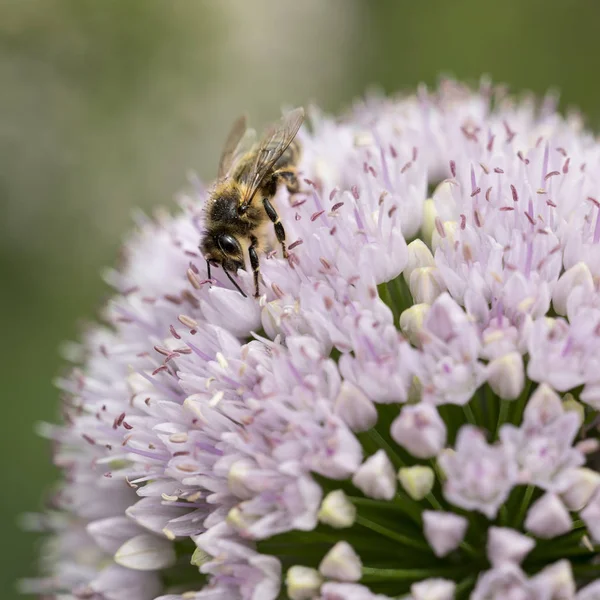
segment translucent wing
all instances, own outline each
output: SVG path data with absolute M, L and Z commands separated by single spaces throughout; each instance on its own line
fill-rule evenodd
M 220 179 L 224 177 L 230 169 L 233 162 L 234 155 L 237 148 L 245 134 L 247 129 L 246 116 L 242 115 L 234 122 L 227 138 L 220 158 L 218 170 L 218 178 Z
M 297 108 L 286 114 L 279 123 L 268 130 L 256 149 L 256 158 L 254 164 L 247 177 L 247 190 L 239 208 L 244 208 L 249 204 L 265 176 L 272 168 L 294 139 L 304 119 L 304 108 Z

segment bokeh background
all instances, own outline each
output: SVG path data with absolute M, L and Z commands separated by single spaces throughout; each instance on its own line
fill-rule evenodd
M 74 339 L 82 322 L 93 318 L 106 289 L 99 274 L 103 266 L 115 263 L 121 237 L 130 226 L 132 208 L 169 204 L 192 169 L 207 179 L 214 175 L 220 147 L 232 119 L 245 110 L 257 126 L 278 117 L 281 106 L 315 101 L 330 111 L 340 111 L 372 84 L 389 91 L 412 87 L 422 81 L 433 85 L 442 73 L 474 81 L 485 73 L 517 90 L 558 88 L 563 107 L 580 106 L 594 130 L 600 125 L 600 51 L 598 46 L 600 3 L 596 0 L 421 0 L 0 0 L 0 449 L 2 492 L 0 496 L 0 597 L 7 600 L 18 597 L 13 584 L 18 577 L 35 574 L 36 537 L 18 530 L 18 514 L 40 509 L 42 494 L 56 476 L 50 464 L 49 445 L 33 433 L 36 421 L 57 419 L 58 395 L 51 383 L 63 363 L 58 349 L 63 340 Z

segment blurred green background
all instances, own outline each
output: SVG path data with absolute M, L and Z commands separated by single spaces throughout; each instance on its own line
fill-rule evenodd
M 40 508 L 42 493 L 56 475 L 50 466 L 49 445 L 32 433 L 35 421 L 56 419 L 58 400 L 51 381 L 63 364 L 57 349 L 62 341 L 76 337 L 80 321 L 92 319 L 106 289 L 99 274 L 102 266 L 114 264 L 122 235 L 129 228 L 131 208 L 167 204 L 182 185 L 190 168 L 209 178 L 214 174 L 220 147 L 232 118 L 247 110 L 258 126 L 278 116 L 281 104 L 301 104 L 313 99 L 331 111 L 340 110 L 372 83 L 392 92 L 424 81 L 433 85 L 441 72 L 476 81 L 484 72 L 518 90 L 531 89 L 541 93 L 551 86 L 560 90 L 563 106 L 579 105 L 594 128 L 600 123 L 599 32 L 600 2 L 569 0 L 448 0 L 412 2 L 399 0 L 0 0 L 0 372 L 3 391 L 0 448 L 3 483 L 0 556 L 0 598 L 15 599 L 14 579 L 35 573 L 36 536 L 19 532 L 17 515 Z

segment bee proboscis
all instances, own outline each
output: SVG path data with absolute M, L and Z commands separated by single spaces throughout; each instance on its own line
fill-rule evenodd
M 280 184 L 284 184 L 291 195 L 300 191 L 295 169 L 300 157 L 300 144 L 295 138 L 304 118 L 304 109 L 297 108 L 285 114 L 279 122 L 268 129 L 260 141 L 245 152 L 243 141 L 247 136 L 246 118 L 242 116 L 235 121 L 227 138 L 219 163 L 218 178 L 207 202 L 205 218 L 206 228 L 200 244 L 200 248 L 207 262 L 208 278 L 211 279 L 210 268 L 212 264 L 220 266 L 232 283 L 242 295 L 247 296 L 230 274 L 245 268 L 245 252 L 248 256 L 254 277 L 255 298 L 259 296 L 259 281 L 260 273 L 259 254 L 266 249 L 267 229 L 271 223 L 285 259 L 288 257 L 285 241 L 285 230 L 272 201 Z

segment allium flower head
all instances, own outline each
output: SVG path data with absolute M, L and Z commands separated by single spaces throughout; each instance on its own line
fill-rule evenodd
M 64 477 L 45 514 L 28 520 L 30 525 L 52 531 L 44 552 L 43 577 L 23 582 L 24 589 L 51 597 L 102 600 L 374 600 L 378 599 L 583 600 L 600 597 L 600 479 L 598 472 L 600 382 L 600 145 L 575 116 L 560 117 L 551 100 L 513 99 L 484 81 L 475 92 L 448 80 L 439 89 L 391 99 L 369 97 L 338 121 L 311 109 L 308 126 L 300 131 L 302 191 L 291 198 L 284 187 L 275 198 L 292 257 L 286 262 L 275 251 L 261 258 L 262 298 L 252 299 L 252 273 L 240 270 L 237 277 L 246 299 L 217 268 L 210 282 L 198 247 L 208 189 L 194 180 L 176 215 L 143 220 L 124 247 L 124 267 L 106 275 L 115 292 L 102 317 L 69 352 L 77 365 L 57 382 L 64 394 L 64 423 L 39 428 L 54 443 L 54 458 Z

